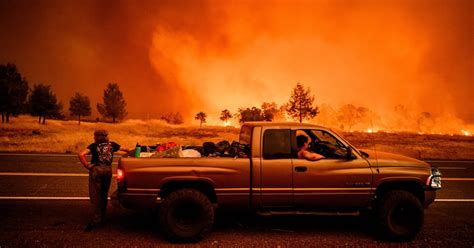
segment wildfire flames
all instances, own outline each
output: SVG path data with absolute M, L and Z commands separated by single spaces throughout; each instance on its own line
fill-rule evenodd
M 466 136 L 471 136 L 472 135 L 471 132 L 465 130 L 461 130 L 461 133 Z

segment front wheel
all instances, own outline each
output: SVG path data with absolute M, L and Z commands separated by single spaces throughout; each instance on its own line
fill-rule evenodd
M 386 193 L 382 197 L 377 213 L 378 220 L 382 234 L 386 238 L 393 240 L 409 240 L 415 237 L 419 232 L 423 224 L 423 207 L 418 198 L 408 191 L 398 190 L 394 190 Z
M 180 242 L 195 242 L 200 240 L 208 234 L 214 222 L 214 209 L 208 197 L 200 191 L 193 189 L 183 188 L 170 193 L 164 200 L 159 210 L 160 225 L 166 237 L 173 241 Z

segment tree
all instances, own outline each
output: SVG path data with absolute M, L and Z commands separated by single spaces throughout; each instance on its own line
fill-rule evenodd
M 228 109 L 226 109 L 221 112 L 220 120 L 221 120 L 226 124 L 228 120 L 232 118 L 233 116 Z
M 239 122 L 242 123 L 250 121 L 263 121 L 263 119 L 262 110 L 256 107 L 251 107 L 253 108 L 239 108 L 238 112 L 239 118 Z
M 337 119 L 341 124 L 341 129 L 344 129 L 344 125 L 347 127 L 349 132 L 352 131 L 352 127 L 356 124 L 361 121 L 364 108 L 360 107 L 357 107 L 352 104 L 346 104 L 341 107 L 338 111 Z
M 199 120 L 200 122 L 200 129 L 202 128 L 202 124 L 207 122 L 206 121 L 207 116 L 204 112 L 200 111 L 202 112 L 198 112 L 195 117 L 195 120 Z
M 77 116 L 78 118 L 78 124 L 80 125 L 81 120 L 81 116 L 90 116 L 91 114 L 91 108 L 89 98 L 86 96 L 81 95 L 81 94 L 76 92 L 75 96 L 70 99 L 70 105 L 69 110 L 72 116 Z
M 184 121 L 182 115 L 178 112 L 174 113 L 170 112 L 170 113 L 161 116 L 160 119 L 165 121 L 170 124 L 174 124 L 176 125 L 184 123 Z
M 39 117 L 39 123 L 41 123 L 41 118 L 44 125 L 47 118 L 62 118 L 63 116 L 61 112 L 62 108 L 62 104 L 58 102 L 56 96 L 52 91 L 50 85 L 39 84 L 35 85 L 31 94 L 28 101 L 31 115 Z
M 126 107 L 126 103 L 122 93 L 119 88 L 118 84 L 114 83 L 109 83 L 104 91 L 103 99 L 103 103 L 98 103 L 97 108 L 98 112 L 105 118 L 112 118 L 113 123 L 115 123 L 117 119 L 120 120 L 124 118 L 127 114 L 125 107 Z
M 302 84 L 298 83 L 293 90 L 288 103 L 286 110 L 288 115 L 295 120 L 299 120 L 300 124 L 304 119 L 311 119 L 315 117 L 319 112 L 317 106 L 313 106 L 314 98 L 309 87 L 305 89 Z
M 280 111 L 277 104 L 274 102 L 270 103 L 264 102 L 261 107 L 262 111 L 262 116 L 263 120 L 268 121 L 272 121 L 277 117 L 279 117 Z
M 176 125 L 183 124 L 184 122 L 184 120 L 182 116 L 179 112 L 176 112 L 173 116 L 171 123 Z
M 8 124 L 11 115 L 16 116 L 26 106 L 26 102 L 29 88 L 28 83 L 25 78 L 21 76 L 14 64 L 7 63 L 6 65 L 0 65 L 0 110 L 2 113 L 2 123 L 7 122 Z

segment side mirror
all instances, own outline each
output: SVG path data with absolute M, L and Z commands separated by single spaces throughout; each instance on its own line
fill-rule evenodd
M 353 160 L 354 158 L 352 150 L 352 147 L 348 146 L 347 149 L 346 161 L 347 160 Z

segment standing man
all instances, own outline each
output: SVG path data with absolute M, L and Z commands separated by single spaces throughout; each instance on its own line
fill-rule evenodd
M 104 223 L 107 207 L 108 196 L 112 175 L 112 169 L 113 153 L 120 150 L 120 145 L 114 142 L 109 142 L 107 131 L 102 129 L 94 131 L 94 143 L 90 144 L 87 148 L 79 154 L 79 160 L 85 168 L 89 170 L 89 195 L 92 206 L 93 215 L 91 220 L 86 226 L 84 231 L 88 232 Z M 86 155 L 92 154 L 91 162 L 87 163 L 86 156 Z M 127 150 L 123 149 L 121 150 L 125 151 Z

